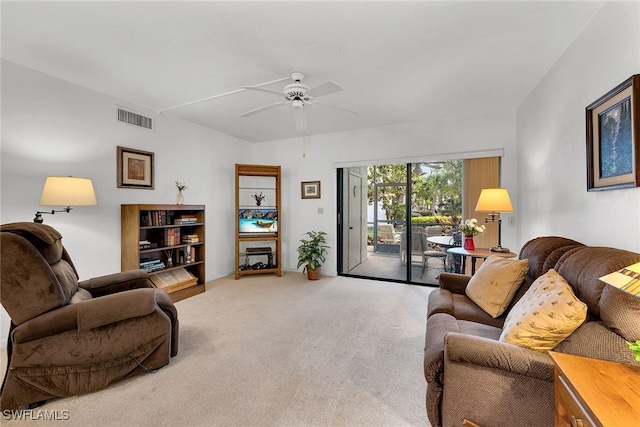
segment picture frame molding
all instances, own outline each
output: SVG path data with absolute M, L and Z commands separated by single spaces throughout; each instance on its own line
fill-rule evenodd
M 301 199 L 321 199 L 321 181 L 305 181 L 301 183 Z M 311 189 L 315 189 L 315 191 L 311 191 Z
M 588 106 L 586 108 L 586 146 L 587 168 L 587 191 L 598 191 L 637 187 L 640 187 L 640 73 L 632 76 Z M 612 177 L 600 178 L 601 163 L 600 154 L 601 141 L 599 137 L 599 113 L 605 111 L 630 97 L 631 107 L 631 156 L 632 170 L 628 173 Z
M 117 146 L 117 188 L 143 189 L 154 190 L 155 182 L 155 170 L 154 153 L 150 152 L 121 146 Z M 128 168 L 127 164 L 129 159 L 136 159 L 144 162 L 143 169 L 143 178 L 138 180 L 127 176 Z

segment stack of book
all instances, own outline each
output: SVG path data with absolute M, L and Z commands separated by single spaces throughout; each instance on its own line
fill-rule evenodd
M 141 262 L 140 264 L 140 268 L 150 272 L 165 268 L 165 263 L 158 259 L 154 259 L 156 260 L 152 260 Z
M 186 214 L 185 215 L 181 215 L 176 217 L 173 222 L 175 226 L 176 225 L 195 224 L 199 221 L 197 221 L 197 217 L 194 213 L 190 215 Z
M 185 243 L 198 243 L 199 241 L 199 236 L 196 234 L 189 234 L 187 235 L 183 235 L 182 238 L 182 242 Z
M 157 248 L 157 243 L 153 243 L 147 240 L 143 240 L 139 241 L 139 249 L 141 250 L 148 249 L 152 249 Z
M 156 287 L 164 289 L 168 292 L 172 292 L 192 286 L 197 284 L 197 278 L 188 271 L 183 268 L 179 268 L 173 270 L 151 274 L 149 278 Z

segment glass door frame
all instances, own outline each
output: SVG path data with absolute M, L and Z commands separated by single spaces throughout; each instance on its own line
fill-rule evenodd
M 388 278 L 360 275 L 344 272 L 344 250 L 345 239 L 343 234 L 344 228 L 344 184 L 346 168 L 337 168 L 337 216 L 337 271 L 339 276 L 359 278 L 424 286 L 427 284 L 418 282 L 412 281 L 412 268 L 411 249 L 413 244 L 412 239 L 411 209 L 412 181 L 412 167 L 413 163 L 405 163 L 406 175 L 406 182 L 388 185 L 405 186 L 405 222 L 406 244 L 408 255 L 405 272 L 405 279 L 400 279 Z M 374 224 L 377 224 L 377 213 L 374 208 Z M 377 201 L 377 186 L 374 189 L 374 195 Z M 374 228 L 374 240 L 377 235 L 376 226 Z M 379 165 L 371 165 L 374 167 Z

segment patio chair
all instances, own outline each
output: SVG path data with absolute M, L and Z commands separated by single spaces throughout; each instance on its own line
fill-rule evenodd
M 393 224 L 378 224 L 378 240 L 384 243 L 389 243 L 394 244 L 399 242 L 399 238 L 395 231 Z
M 427 240 L 427 236 L 425 233 L 421 233 L 420 239 L 422 250 L 422 271 L 420 277 L 421 279 L 427 270 L 436 268 L 441 271 L 446 272 L 447 270 L 446 266 L 446 262 L 448 254 L 441 250 L 432 249 L 429 245 Z M 428 263 L 431 258 L 435 258 L 442 263 L 442 267 L 429 267 Z
M 448 267 L 449 265 L 448 272 L 461 273 L 462 257 L 461 255 L 455 255 L 448 252 Z M 462 247 L 462 232 L 458 231 L 452 235 L 452 246 L 457 247 Z

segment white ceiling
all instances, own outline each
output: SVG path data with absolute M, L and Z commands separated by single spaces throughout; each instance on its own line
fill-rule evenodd
M 212 1 L 112 2 L 2 1 L 2 57 L 26 66 L 158 112 L 185 103 L 287 77 L 293 71 L 304 71 L 306 84 L 313 87 L 330 80 L 339 83 L 345 91 L 325 96 L 319 100 L 359 112 L 357 118 L 332 108 L 308 108 L 306 136 L 424 120 L 430 121 L 488 111 L 515 110 L 602 5 L 604 1 L 442 1 L 368 1 L 226 2 Z M 299 137 L 289 104 L 245 119 L 239 114 L 280 100 L 272 94 L 242 90 L 222 97 L 164 112 L 251 142 Z M 279 91 L 289 82 L 284 81 L 264 87 Z

